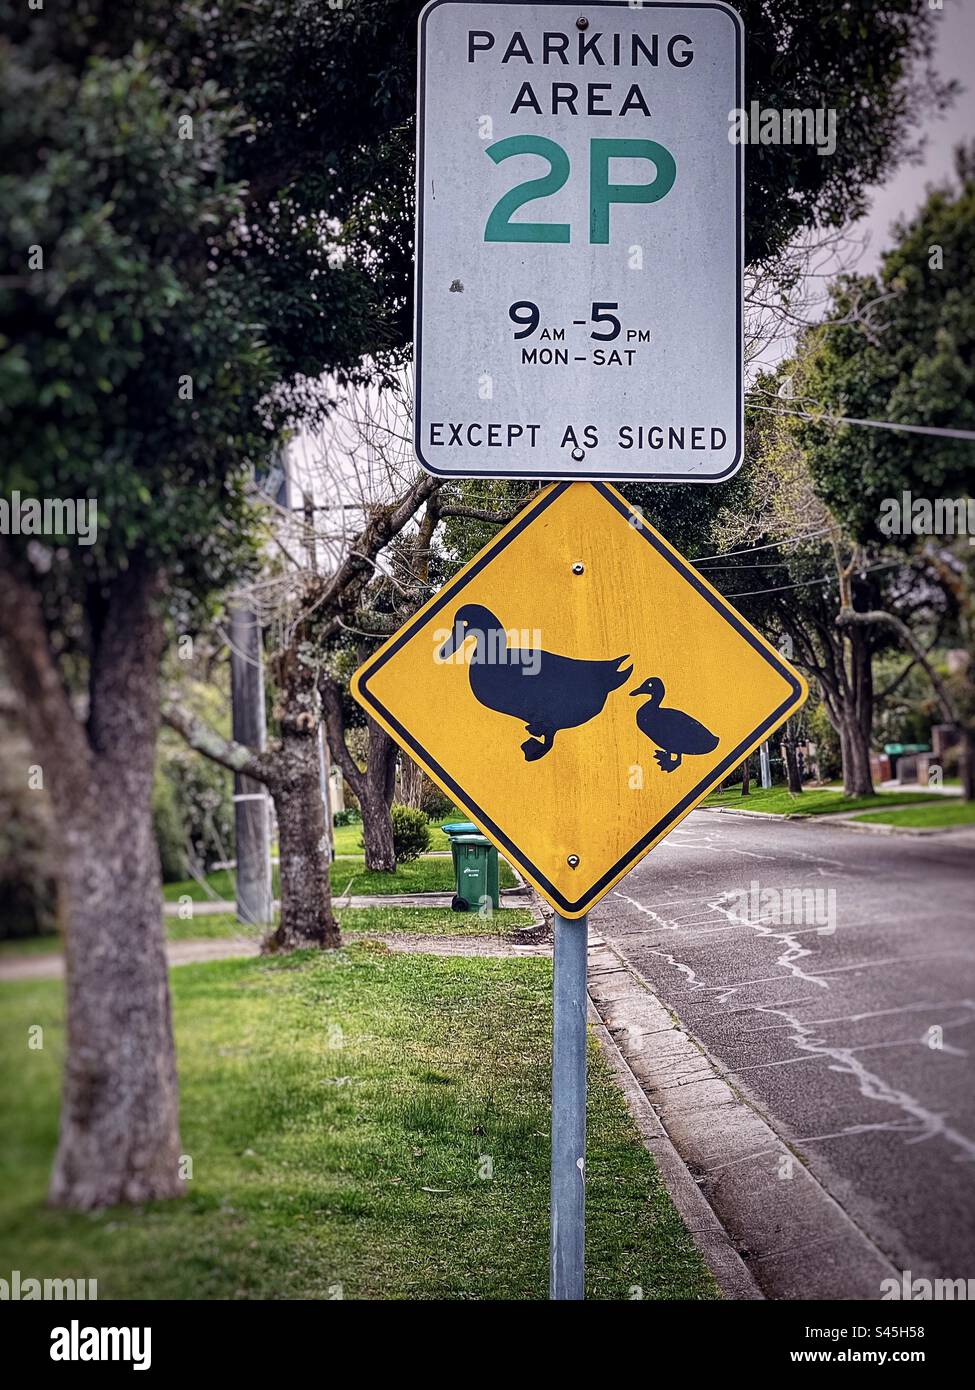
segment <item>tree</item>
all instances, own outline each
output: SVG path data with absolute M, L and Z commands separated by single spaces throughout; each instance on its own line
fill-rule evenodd
M 755 411 L 748 431 L 746 464 L 739 475 L 743 491 L 724 507 L 713 534 L 727 554 L 703 563 L 704 572 L 759 628 L 783 638 L 787 655 L 816 679 L 828 717 L 840 741 L 846 795 L 863 797 L 873 793 L 870 765 L 871 738 L 877 695 L 874 685 L 874 657 L 890 645 L 893 627 L 930 623 L 939 606 L 929 587 L 918 587 L 912 567 L 878 547 L 861 543 L 845 531 L 826 506 L 813 483 L 810 458 L 797 440 L 796 420 L 774 386 L 796 380 L 797 363 L 784 362 L 777 377 L 761 377 L 756 384 L 755 403 L 777 400 L 782 411 Z M 789 728 L 784 743 L 791 790 L 802 790 L 795 755 L 795 729 Z M 885 611 L 890 622 L 860 622 L 861 615 Z
M 921 581 L 940 588 L 957 636 L 969 654 L 968 669 L 953 679 L 941 673 L 900 615 L 873 607 L 840 615 L 843 625 L 883 628 L 926 670 L 943 720 L 959 728 L 963 745 L 962 772 L 966 796 L 975 798 L 975 564 L 966 535 L 936 535 L 913 515 L 901 518 L 906 493 L 923 502 L 967 495 L 972 477 L 973 442 L 943 434 L 902 433 L 894 429 L 857 427 L 836 422 L 838 416 L 946 430 L 975 430 L 975 148 L 958 150 L 956 186 L 932 190 L 914 218 L 894 228 L 894 246 L 885 254 L 877 277 L 846 277 L 834 288 L 833 317 L 843 319 L 853 297 L 873 299 L 876 307 L 867 319 L 809 332 L 803 344 L 798 374 L 799 404 L 809 418 L 796 424 L 797 435 L 807 452 L 815 485 L 829 506 L 863 545 L 881 545 L 914 566 Z M 884 523 L 894 513 L 905 525 L 905 533 Z
M 96 500 L 100 523 L 95 543 L 83 547 L 69 534 L 5 537 L 0 550 L 0 637 L 56 817 L 67 914 L 68 1047 L 60 1139 L 51 1185 L 51 1201 L 80 1207 L 174 1195 L 180 1191 L 177 1089 L 151 807 L 160 661 L 165 642 L 164 606 L 190 614 L 247 559 L 248 507 L 242 481 L 274 437 L 255 409 L 272 382 L 259 330 L 238 314 L 235 281 L 199 275 L 199 252 L 212 226 L 232 227 L 242 211 L 238 188 L 225 177 L 225 147 L 240 116 L 213 84 L 188 91 L 166 89 L 141 49 L 122 60 L 93 60 L 79 75 L 56 66 L 31 74 L 8 49 L 2 55 L 6 102 L 0 141 L 16 169 L 29 145 L 49 141 L 49 153 L 26 178 L 15 205 L 8 176 L 1 199 L 13 212 L 5 259 L 17 268 L 6 297 L 1 419 L 10 453 L 4 483 L 28 497 Z M 198 127 L 195 143 L 176 140 L 177 121 L 190 110 Z
M 376 744 L 371 730 L 367 771 L 359 770 L 345 744 L 340 688 L 329 666 L 332 645 L 357 618 L 358 604 L 374 573 L 377 560 L 440 485 L 435 478 L 417 474 L 399 495 L 383 503 L 364 504 L 362 527 L 343 540 L 334 568 L 325 573 L 303 566 L 294 548 L 289 550 L 293 562 L 279 572 L 276 585 L 265 579 L 247 596 L 270 631 L 270 669 L 276 692 L 276 714 L 281 734 L 262 754 L 221 737 L 209 724 L 194 715 L 175 695 L 164 704 L 163 717 L 194 749 L 231 770 L 265 783 L 274 799 L 279 831 L 282 917 L 268 945 L 277 950 L 339 945 L 339 932 L 331 908 L 326 838 L 319 778 L 319 734 L 323 718 L 330 751 L 355 790 L 363 810 L 368 868 L 394 873 L 396 865 L 389 808 L 393 793 L 396 745 L 381 731 L 383 744 Z M 389 825 L 388 844 L 382 834 L 383 825 Z
M 246 482 L 273 452 L 284 419 L 302 408 L 301 374 L 403 351 L 402 310 L 377 334 L 376 307 L 387 292 L 379 272 L 361 264 L 373 240 L 393 265 L 392 199 L 380 206 L 384 179 L 402 187 L 409 176 L 392 136 L 409 84 L 398 40 L 399 6 L 362 3 L 353 17 L 305 4 L 300 18 L 316 32 L 317 71 L 310 70 L 294 6 L 135 6 L 131 11 L 89 0 L 67 13 L 36 13 L 4 2 L 2 154 L 1 417 L 7 448 L 3 488 L 30 498 L 98 500 L 100 525 L 96 544 L 81 547 L 67 534 L 2 538 L 0 636 L 57 819 L 67 918 L 68 1047 L 60 1140 L 51 1186 L 52 1201 L 83 1208 L 180 1194 L 178 1101 L 151 801 L 161 662 L 169 621 L 183 634 L 203 619 L 209 597 L 248 570 L 254 519 Z M 355 121 L 348 114 L 349 49 L 373 33 L 402 77 L 399 106 L 381 60 L 360 81 Z M 276 152 L 265 137 L 298 121 L 287 64 L 317 93 L 315 130 L 288 129 Z M 300 315 L 272 271 L 270 263 L 307 287 Z M 337 256 L 341 211 L 357 217 L 354 240 Z M 333 159 L 323 173 L 321 130 L 330 121 Z M 366 197 L 357 170 L 380 192 Z M 361 222 L 371 197 L 377 215 Z

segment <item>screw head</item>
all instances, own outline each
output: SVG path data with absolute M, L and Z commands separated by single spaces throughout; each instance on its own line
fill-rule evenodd
M 574 869 L 579 866 L 580 860 L 578 855 L 573 854 L 568 856 L 567 860 L 568 866 Z
M 575 562 L 572 567 L 572 573 L 576 575 L 582 575 L 584 572 L 584 566 L 582 562 Z
M 581 15 L 576 21 L 576 27 L 581 30 L 584 30 L 588 28 L 589 22 L 587 18 Z

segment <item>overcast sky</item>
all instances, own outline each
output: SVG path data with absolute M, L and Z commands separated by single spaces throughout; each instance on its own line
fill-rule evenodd
M 910 214 L 923 201 L 926 184 L 942 182 L 953 170 L 953 149 L 963 139 L 975 139 L 975 0 L 943 0 L 943 12 L 937 17 L 939 36 L 936 63 L 940 77 L 957 79 L 966 88 L 943 117 L 928 116 L 921 128 L 927 139 L 922 164 L 902 167 L 886 185 L 876 191 L 870 213 L 863 225 L 870 230 L 870 249 L 858 268 L 865 270 L 873 268 L 880 253 L 888 243 L 891 224 L 901 215 Z

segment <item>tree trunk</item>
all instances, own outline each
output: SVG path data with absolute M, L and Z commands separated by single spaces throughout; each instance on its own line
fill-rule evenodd
M 421 805 L 424 781 L 424 774 L 421 768 L 405 753 L 400 753 L 400 775 L 401 797 L 402 803 L 414 809 L 420 809 Z
M 363 838 L 366 870 L 393 873 L 396 867 L 390 808 L 395 788 L 397 745 L 372 718 L 367 718 L 368 739 L 365 772 L 357 766 L 346 745 L 341 691 L 334 679 L 325 674 L 319 682 L 324 711 L 326 734 L 332 758 L 337 762 L 359 802 L 363 820 Z
M 975 801 L 975 730 L 962 726 L 960 748 L 959 769 L 963 798 L 968 801 Z
M 795 740 L 791 736 L 784 741 L 783 745 L 786 769 L 788 790 L 795 795 L 802 794 L 804 790 L 800 773 Z
M 375 872 L 395 873 L 396 865 L 390 805 L 386 802 L 382 786 L 375 786 L 375 781 L 367 775 L 357 793 L 363 819 L 363 837 L 366 869 Z
M 177 1196 L 183 1191 L 178 1120 L 178 1090 L 162 917 L 160 870 L 150 807 L 159 705 L 158 674 L 163 641 L 162 622 L 154 608 L 160 579 L 135 565 L 114 585 L 92 663 L 88 740 L 91 752 L 85 795 L 68 803 L 52 777 L 61 830 L 67 913 L 66 951 L 67 1041 L 60 1133 L 49 1193 L 52 1204 L 82 1209 Z
M 273 772 L 269 783 L 278 820 L 281 902 L 279 925 L 265 945 L 270 951 L 288 951 L 308 947 L 331 949 L 341 946 L 340 930 L 332 912 L 328 844 L 320 782 L 319 699 L 314 673 L 305 669 L 297 655 L 286 673 L 281 724 L 281 743 L 275 754 Z
M 855 713 L 849 713 L 843 719 L 840 731 L 841 752 L 843 767 L 844 794 L 849 797 L 863 797 L 875 795 L 870 765 L 870 741 Z
M 395 872 L 396 867 L 392 823 L 390 811 L 395 790 L 397 747 L 389 735 L 373 719 L 368 718 L 367 766 L 363 776 L 361 789 L 357 790 L 363 817 L 365 856 L 365 865 L 368 870 L 379 872 Z
M 742 766 L 742 780 L 741 793 L 742 797 L 746 797 L 750 795 L 750 776 L 749 761 L 746 757 Z

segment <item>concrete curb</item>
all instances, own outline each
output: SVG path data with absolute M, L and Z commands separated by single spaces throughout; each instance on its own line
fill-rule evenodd
M 701 1198 L 747 1265 L 764 1296 L 773 1299 L 879 1299 L 882 1279 L 899 1277 L 896 1268 L 827 1191 L 751 1100 L 736 1090 L 710 1054 L 660 1002 L 648 981 L 607 942 L 596 940 L 590 952 L 590 999 L 635 1081 L 683 1164 L 702 1189 Z
M 764 1296 L 715 1213 L 702 1194 L 688 1168 L 675 1148 L 611 1034 L 603 1023 L 595 1006 L 590 998 L 589 1013 L 592 1029 L 603 1053 L 613 1070 L 644 1144 L 653 1157 L 662 1180 L 679 1215 L 726 1299 L 762 1301 Z
M 695 809 L 710 814 L 717 814 L 779 822 L 799 822 L 806 826 L 813 825 L 847 829 L 863 832 L 927 837 L 975 831 L 975 826 L 971 825 L 936 827 L 912 827 L 893 824 L 867 822 L 833 813 L 814 815 L 802 812 L 786 813 L 773 813 L 726 807 L 706 807 L 700 806 Z M 887 810 L 904 810 L 911 809 L 909 805 L 898 807 L 880 808 L 874 813 L 865 810 L 854 814 L 882 814 Z

